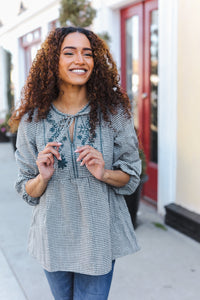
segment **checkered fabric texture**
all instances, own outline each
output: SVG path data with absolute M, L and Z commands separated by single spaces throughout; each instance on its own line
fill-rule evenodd
M 34 206 L 28 240 L 28 250 L 31 255 L 36 258 L 43 268 L 49 271 L 69 271 L 92 275 L 102 275 L 108 273 L 111 269 L 113 259 L 138 251 L 139 248 L 128 210 L 123 195 L 133 193 L 140 181 L 141 163 L 138 152 L 138 144 L 132 119 L 126 119 L 120 110 L 118 114 L 111 116 L 111 126 L 102 120 L 97 127 L 95 138 L 91 141 L 89 133 L 89 119 L 90 105 L 88 104 L 77 115 L 68 115 L 59 111 L 52 105 L 46 119 L 36 122 L 33 117 L 32 123 L 27 121 L 27 114 L 22 118 L 18 131 L 16 157 L 18 168 L 18 176 L 15 187 L 18 192 L 27 203 Z M 98 180 L 87 170 L 86 166 L 81 166 L 76 160 L 79 154 L 74 152 L 78 146 L 86 145 L 87 143 L 103 154 L 106 169 L 120 169 L 129 174 L 130 178 L 129 183 L 119 189 Z M 43 195 L 39 198 L 32 198 L 26 193 L 25 186 L 27 181 L 37 176 L 38 172 L 36 161 L 38 153 L 44 149 L 47 143 L 53 141 L 61 142 L 60 153 L 63 160 L 59 161 L 55 160 L 55 171 Z M 69 127 L 75 120 L 73 142 L 70 140 Z

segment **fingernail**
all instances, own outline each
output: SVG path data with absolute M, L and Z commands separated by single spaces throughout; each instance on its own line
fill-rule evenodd
M 81 162 L 80 166 L 83 166 L 83 162 Z
M 78 152 L 78 149 L 77 149 L 73 152 Z
M 80 159 L 78 157 L 76 161 L 78 162 Z
M 63 144 L 59 142 L 58 145 L 62 145 Z
M 58 159 L 61 160 L 62 160 L 61 156 L 60 155 Z

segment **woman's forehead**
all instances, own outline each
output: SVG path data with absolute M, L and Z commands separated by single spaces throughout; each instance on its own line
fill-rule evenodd
M 64 39 L 61 47 L 61 51 L 64 47 L 69 46 L 71 46 L 77 48 L 91 48 L 91 46 L 90 42 L 86 36 L 82 33 L 76 32 L 68 34 Z

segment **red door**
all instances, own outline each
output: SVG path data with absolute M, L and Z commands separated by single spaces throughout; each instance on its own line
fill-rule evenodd
M 140 3 L 134 4 L 122 10 L 121 11 L 121 34 L 122 46 L 121 44 L 122 55 L 121 68 L 122 86 L 126 89 L 130 99 L 131 99 L 135 125 L 138 131 L 139 137 L 142 143 L 145 153 L 147 161 L 147 172 L 149 179 L 145 185 L 143 191 L 144 197 L 157 202 L 157 165 L 158 161 L 157 152 L 157 128 L 158 130 L 157 121 L 158 85 L 158 4 L 158 0 L 148 0 Z

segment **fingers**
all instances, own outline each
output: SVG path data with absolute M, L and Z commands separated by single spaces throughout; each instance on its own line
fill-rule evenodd
M 80 153 L 79 157 L 78 157 L 77 161 L 79 161 L 85 157 L 88 153 L 92 153 L 97 156 L 98 154 L 100 157 L 101 153 L 99 151 L 88 145 L 84 145 L 86 146 L 78 147 L 77 148 L 75 151 L 76 153 Z
M 101 163 L 96 159 L 93 159 L 89 160 L 86 164 L 86 166 L 97 165 L 95 164 Z
M 55 156 L 58 160 L 61 160 L 61 157 L 59 151 L 59 147 L 63 144 L 55 142 L 51 142 L 47 144 L 44 150 L 39 153 L 40 154 L 50 154 Z M 51 157 L 50 155 L 48 156 Z
M 56 142 L 50 142 L 48 143 L 47 143 L 46 147 L 52 146 L 53 147 L 59 147 L 63 144 L 62 143 Z
M 59 160 L 61 160 L 61 157 L 59 151 L 59 147 L 63 144 L 61 143 L 55 142 L 51 142 L 47 144 L 43 151 L 39 152 L 36 162 L 38 166 L 44 165 L 49 166 L 54 165 L 54 156 Z
M 84 157 L 90 153 L 91 153 L 91 150 L 89 149 L 85 149 L 85 150 L 81 152 L 77 160 L 78 161 L 82 160 Z
M 79 157 L 78 157 L 77 161 L 81 161 L 82 159 L 81 166 L 83 166 L 84 164 L 88 164 L 90 160 L 95 159 L 96 163 L 101 163 L 103 162 L 103 158 L 101 153 L 99 151 L 88 145 L 84 145 L 86 146 L 78 147 L 75 151 L 76 153 L 80 153 Z
M 87 163 L 90 161 L 88 160 L 94 159 L 94 157 L 92 153 L 88 153 L 87 156 L 86 154 L 80 165 L 81 166 L 82 166 Z
M 41 153 L 38 154 L 37 162 L 36 160 L 37 164 L 42 164 L 40 163 L 45 164 L 48 166 L 53 165 L 54 163 L 54 159 L 52 154 L 50 153 L 45 154 Z

